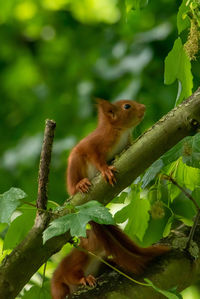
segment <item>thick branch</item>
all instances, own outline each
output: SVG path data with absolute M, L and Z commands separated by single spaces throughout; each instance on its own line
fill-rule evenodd
M 55 127 L 56 129 L 56 124 L 54 121 L 50 120 L 46 120 L 46 124 L 45 129 L 43 143 L 40 159 L 39 171 L 38 184 L 38 189 L 37 208 L 40 209 L 46 209 L 47 199 L 47 187 L 48 181 L 49 169 L 51 158 L 52 147 L 54 135 Z
M 177 252 L 172 252 L 165 257 L 161 257 L 152 262 L 146 270 L 144 275 L 141 277 L 135 277 L 135 279 L 144 282 L 142 278 L 147 278 L 151 280 L 154 284 L 156 286 L 164 290 L 168 290 L 177 287 L 177 291 L 180 292 L 196 281 L 199 276 L 200 272 L 200 259 L 194 262 L 187 257 L 185 253 L 180 253 L 180 251 L 175 251 Z M 124 298 L 135 298 L 162 299 L 167 298 L 150 287 L 142 286 L 132 282 L 120 275 L 115 272 L 107 272 L 98 278 L 97 283 L 97 287 L 93 289 L 89 288 L 87 292 L 84 288 L 80 288 L 72 297 L 72 299 L 88 299 L 86 298 L 95 299 Z
M 186 101 L 178 107 L 174 109 L 165 116 L 143 135 L 124 153 L 116 160 L 115 165 L 119 172 L 117 175 L 117 185 L 111 188 L 108 183 L 107 185 L 100 176 L 94 178 L 93 183 L 94 185 L 90 193 L 86 195 L 77 194 L 72 199 L 73 205 L 79 205 L 87 201 L 94 199 L 106 204 L 115 196 L 127 186 L 157 159 L 168 150 L 183 138 L 188 135 L 196 133 L 200 123 L 200 88 Z M 15 298 L 23 286 L 29 281 L 31 277 L 36 271 L 51 255 L 59 250 L 69 239 L 69 235 L 56 237 L 50 240 L 44 245 L 42 243 L 42 233 L 47 226 L 50 220 L 48 213 L 43 213 L 40 218 L 40 224 L 38 221 L 24 240 L 13 251 L 3 262 L 0 268 L 0 299 L 8 298 L 10 299 Z
M 181 104 L 172 110 L 135 141 L 133 145 L 117 159 L 114 163 L 115 166 L 119 172 L 116 174 L 117 180 L 117 184 L 114 188 L 105 182 L 101 176 L 96 177 L 92 182 L 94 186 L 93 185 L 92 191 L 85 195 L 77 194 L 72 198 L 71 203 L 75 205 L 89 201 L 94 199 L 104 204 L 106 204 L 112 200 L 112 198 L 121 192 L 124 188 L 128 186 L 156 160 L 181 140 L 188 135 L 195 134 L 200 127 L 200 87 L 194 94 Z

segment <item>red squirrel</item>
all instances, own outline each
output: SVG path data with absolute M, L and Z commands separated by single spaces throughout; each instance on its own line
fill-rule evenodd
M 103 100 L 98 100 L 98 126 L 94 131 L 78 143 L 72 150 L 68 158 L 67 179 L 67 188 L 70 195 L 80 192 L 84 193 L 88 192 L 91 185 L 91 180 L 96 174 L 99 171 L 107 182 L 112 185 L 116 183 L 115 172 L 116 170 L 114 166 L 108 164 L 109 161 L 113 159 L 115 155 L 121 152 L 128 144 L 131 131 L 134 127 L 140 123 L 143 118 L 145 110 L 145 105 L 133 101 L 127 100 L 123 100 L 113 103 Z M 146 264 L 156 256 L 163 254 L 169 250 L 168 246 L 157 245 L 146 248 L 139 248 L 119 227 L 112 225 L 101 225 L 90 221 L 91 229 L 87 231 L 87 238 L 80 238 L 80 243 L 79 247 L 91 252 L 101 257 L 106 258 L 111 256 L 112 260 L 123 269 L 136 274 L 142 273 Z M 77 288 L 79 284 L 94 286 L 96 283 L 94 276 L 100 262 L 97 261 L 86 252 L 78 249 L 73 249 L 70 254 L 63 259 L 54 273 L 51 282 L 51 293 L 53 299 L 63 299 Z

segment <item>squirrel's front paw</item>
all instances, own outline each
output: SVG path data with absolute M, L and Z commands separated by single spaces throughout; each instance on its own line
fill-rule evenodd
M 85 193 L 89 192 L 89 189 L 91 185 L 91 183 L 88 178 L 84 178 L 78 182 L 76 186 L 77 193 L 78 192 Z
M 116 168 L 112 165 L 109 166 L 107 166 L 103 168 L 105 169 L 101 170 L 101 173 L 104 178 L 110 185 L 114 186 L 115 183 L 116 185 L 116 179 L 114 173 L 115 172 L 117 172 Z

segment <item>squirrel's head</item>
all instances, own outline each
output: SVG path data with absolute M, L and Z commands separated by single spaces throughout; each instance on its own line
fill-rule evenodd
M 97 102 L 98 106 L 99 120 L 100 122 L 103 119 L 111 124 L 115 127 L 119 129 L 126 129 L 134 127 L 139 124 L 142 120 L 145 112 L 145 105 L 139 103 L 135 101 L 127 100 L 121 100 L 114 103 L 111 103 L 105 100 L 98 99 Z

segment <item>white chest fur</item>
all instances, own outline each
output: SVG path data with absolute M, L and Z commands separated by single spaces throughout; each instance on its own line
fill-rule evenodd
M 129 138 L 131 130 L 129 129 L 125 131 L 124 131 L 121 135 L 118 141 L 109 153 L 107 157 L 107 161 L 111 160 L 125 148 L 128 143 Z
M 88 163 L 87 166 L 87 175 L 89 180 L 90 180 L 96 175 L 98 171 L 95 166 L 91 163 Z

